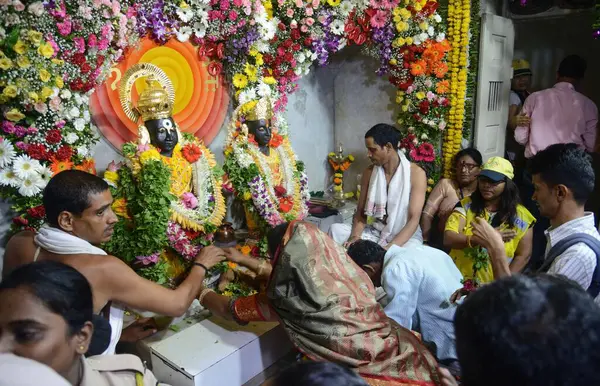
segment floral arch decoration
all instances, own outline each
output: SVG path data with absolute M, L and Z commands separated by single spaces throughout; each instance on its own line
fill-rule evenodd
M 167 43 L 171 38 L 197 46 L 198 60 L 209 60 L 208 69 L 213 76 L 221 74 L 231 83 L 236 106 L 264 96 L 273 99 L 280 133 L 285 131 L 285 120 L 281 113 L 285 110 L 287 95 L 297 88 L 297 79 L 308 73 L 311 64 L 325 65 L 331 55 L 350 43 L 362 46 L 367 54 L 379 59 L 381 65 L 378 72 L 398 88 L 396 101 L 399 105 L 397 122 L 403 133 L 402 146 L 412 160 L 424 166 L 431 176 L 436 172 L 439 159 L 435 149 L 445 129 L 450 93 L 456 92 L 456 85 L 449 82 L 447 56 L 451 48 L 435 0 L 240 0 L 53 0 L 31 2 L 26 6 L 19 0 L 1 0 L 0 55 L 0 101 L 2 105 L 0 156 L 0 194 L 12 200 L 17 215 L 14 220 L 17 229 L 39 226 L 44 216 L 40 193 L 51 176 L 59 171 L 72 168 L 94 171 L 92 149 L 98 138 L 88 110 L 91 91 L 106 78 L 112 67 L 126 56 L 127 51 L 147 36 L 159 43 Z M 451 74 L 459 73 L 457 68 L 451 68 Z

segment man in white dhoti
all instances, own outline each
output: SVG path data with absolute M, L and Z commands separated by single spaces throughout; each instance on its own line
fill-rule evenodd
M 353 220 L 352 226 L 345 224 L 333 224 L 330 229 L 330 235 L 337 243 L 349 245 L 360 238 L 374 241 L 388 250 L 392 245 L 405 246 L 422 244 L 422 237 L 419 221 L 425 200 L 427 180 L 424 170 L 417 165 L 410 162 L 399 148 L 400 134 L 394 127 L 386 124 L 376 124 L 365 135 L 365 145 L 368 151 L 369 158 L 373 164 L 367 168 L 363 174 L 361 184 L 363 188 Z M 374 221 L 370 224 L 366 223 L 369 217 Z
M 116 343 L 120 340 L 123 323 L 124 307 L 145 310 L 169 316 L 180 316 L 184 314 L 198 294 L 207 270 L 224 258 L 224 252 L 216 247 L 206 247 L 199 253 L 187 278 L 173 291 L 141 277 L 122 261 L 95 246 L 110 240 L 117 219 L 111 208 L 113 200 L 108 184 L 102 179 L 94 175 L 82 171 L 70 170 L 59 173 L 50 180 L 43 193 L 43 203 L 45 208 L 47 224 L 41 227 L 37 234 L 29 231 L 20 232 L 9 240 L 4 258 L 3 275 L 7 275 L 18 266 L 35 261 L 48 260 L 58 261 L 71 266 L 84 275 L 91 284 L 94 297 L 94 312 L 98 313 L 102 312 L 109 319 L 112 331 L 110 345 L 104 354 L 115 354 Z

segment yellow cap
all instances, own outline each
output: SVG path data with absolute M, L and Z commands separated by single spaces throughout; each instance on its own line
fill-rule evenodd
M 525 75 L 532 75 L 529 62 L 523 59 L 515 59 L 512 63 L 513 73 L 513 77 Z
M 488 178 L 496 182 L 502 181 L 506 178 L 513 179 L 514 175 L 514 170 L 512 165 L 507 159 L 500 157 L 493 157 L 483 164 L 480 175 Z

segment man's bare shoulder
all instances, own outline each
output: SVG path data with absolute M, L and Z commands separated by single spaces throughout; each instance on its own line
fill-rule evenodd
M 417 164 L 412 162 L 411 163 L 411 174 L 417 177 L 426 177 L 426 174 L 424 169 Z

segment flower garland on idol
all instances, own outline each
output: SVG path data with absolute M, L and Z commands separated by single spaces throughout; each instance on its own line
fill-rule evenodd
M 274 181 L 271 170 L 243 121 L 244 115 L 256 105 L 256 101 L 252 101 L 236 109 L 230 127 L 225 149 L 225 170 L 238 196 L 244 201 L 245 207 L 253 212 L 257 213 L 262 222 L 259 226 L 262 230 L 293 220 L 304 218 L 308 212 L 307 203 L 310 197 L 308 189 L 308 181 L 302 161 L 298 161 L 287 136 L 279 134 L 274 128 L 270 144 L 271 151 L 277 152 L 280 162 L 282 184 L 277 186 Z
M 166 261 L 172 261 L 170 254 L 175 254 L 181 267 L 187 267 L 203 246 L 210 244 L 215 230 L 220 225 L 226 210 L 225 202 L 221 192 L 221 177 L 222 173 L 209 149 L 191 135 L 183 133 L 183 145 L 177 144 L 171 158 L 161 157 L 158 149 L 153 146 L 129 143 L 123 146 L 123 152 L 126 157 L 126 163 L 122 165 L 111 164 L 103 177 L 111 185 L 115 201 L 113 209 L 119 218 L 111 241 L 105 245 L 106 250 L 118 256 L 137 270 L 141 276 L 159 283 L 171 285 L 179 272 L 173 272 L 173 268 Z M 190 169 L 198 174 L 194 178 L 196 192 L 184 192 L 178 197 L 172 194 L 174 181 L 178 181 Z
M 231 85 L 237 106 L 266 96 L 274 102 L 274 109 L 278 114 L 285 110 L 288 94 L 296 90 L 298 79 L 308 73 L 312 65 L 326 65 L 333 54 L 349 44 L 360 45 L 366 53 L 380 60 L 379 75 L 387 77 L 398 90 L 396 97 L 399 111 L 396 119 L 406 138 L 404 150 L 412 161 L 420 163 L 430 176 L 434 175 L 439 157 L 436 147 L 448 124 L 445 118 L 449 105 L 449 92 L 459 92 L 450 85 L 446 57 L 450 48 L 435 0 L 136 0 L 129 2 L 114 0 L 61 0 L 35 1 L 25 5 L 19 0 L 0 0 L 0 70 L 1 128 L 0 155 L 0 195 L 12 200 L 18 226 L 38 226 L 42 220 L 42 208 L 27 212 L 41 204 L 41 192 L 49 176 L 59 171 L 79 167 L 93 172 L 92 149 L 98 138 L 87 111 L 89 94 L 105 77 L 110 68 L 127 54 L 140 38 L 149 36 L 161 44 L 173 39 L 192 42 L 197 48 L 198 60 L 208 61 L 207 70 L 211 76 L 224 75 Z M 285 137 L 285 119 L 278 115 L 279 134 Z M 279 221 L 270 207 L 272 223 Z M 271 204 L 277 201 L 267 191 Z M 454 65 L 451 74 L 461 70 Z

